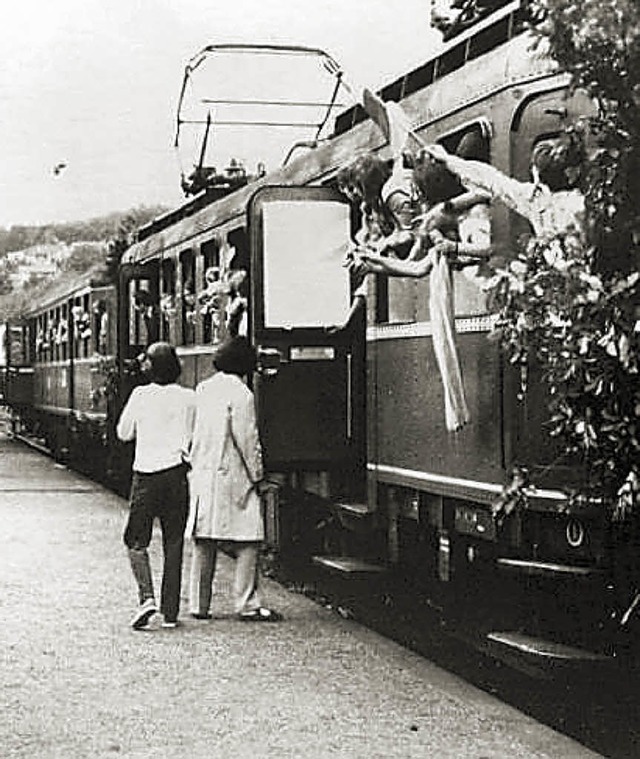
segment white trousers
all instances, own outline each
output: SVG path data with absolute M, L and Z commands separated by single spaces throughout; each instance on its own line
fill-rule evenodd
M 250 612 L 259 608 L 261 604 L 258 589 L 258 558 L 260 542 L 224 541 L 226 545 L 231 546 L 235 555 L 235 570 L 232 594 L 233 594 L 234 611 L 239 614 Z M 210 610 L 218 547 L 218 541 L 211 539 L 195 539 L 193 547 L 190 578 L 190 613 L 202 615 L 208 614 Z

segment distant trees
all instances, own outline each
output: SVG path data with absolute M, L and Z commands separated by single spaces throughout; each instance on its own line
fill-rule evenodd
M 123 213 L 117 213 L 81 222 L 36 226 L 16 225 L 7 230 L 0 227 L 0 321 L 20 313 L 28 301 L 28 294 L 57 275 L 36 270 L 31 271 L 27 263 L 20 273 L 21 264 L 7 259 L 7 253 L 25 251 L 28 258 L 37 259 L 39 255 L 47 255 L 52 247 L 68 249 L 69 256 L 61 255 L 58 267 L 59 272 L 83 273 L 99 263 L 103 264 L 105 278 L 115 278 L 119 261 L 126 248 L 131 244 L 135 230 L 167 210 L 161 206 L 142 206 Z M 25 283 L 21 286 L 13 286 L 21 278 Z
M 56 224 L 36 225 L 15 225 L 7 229 L 0 227 L 0 259 L 8 252 L 23 250 L 39 245 L 52 244 L 59 242 L 67 244 L 92 241 L 107 241 L 118 235 L 123 219 L 132 219 L 136 227 L 149 221 L 167 210 L 166 207 L 154 205 L 135 208 L 125 212 L 117 212 L 102 217 L 98 217 L 83 221 Z
M 96 242 L 83 242 L 74 244 L 71 248 L 70 255 L 64 261 L 61 266 L 61 271 L 76 272 L 80 273 L 86 271 L 100 261 L 104 261 L 107 253 L 108 248 L 107 243 L 102 241 Z
M 109 241 L 108 246 L 108 251 L 105 260 L 106 277 L 111 281 L 116 281 L 120 261 L 125 252 L 132 242 L 132 238 L 135 231 L 143 222 L 132 212 L 122 218 L 115 233 Z

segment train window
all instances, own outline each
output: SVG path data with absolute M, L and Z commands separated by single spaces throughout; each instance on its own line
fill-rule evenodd
M 46 316 L 46 346 L 44 358 L 45 363 L 51 361 L 53 357 L 54 344 L 53 323 L 54 319 L 53 312 L 49 311 Z
M 487 312 L 487 300 L 483 285 L 484 281 L 481 277 L 481 266 L 473 265 L 453 273 L 455 297 L 455 314 L 460 317 L 481 315 Z M 447 149 L 465 158 L 489 163 L 491 157 L 490 124 L 485 120 L 480 120 L 446 136 L 441 140 Z M 481 233 L 483 224 L 492 223 L 487 217 L 490 212 L 490 207 L 483 204 L 476 209 L 471 209 L 458 225 L 461 237 L 471 240 Z
M 319 327 L 340 323 L 349 309 L 349 290 L 347 272 L 343 278 L 336 275 L 341 269 L 347 238 L 346 231 L 349 225 L 349 207 L 343 203 L 324 203 L 300 201 L 283 201 L 273 200 L 263 206 L 264 230 L 263 257 L 264 326 L 269 328 Z
M 82 310 L 80 327 L 78 336 L 80 341 L 82 356 L 84 357 L 88 357 L 90 349 L 91 327 L 91 321 L 89 307 L 89 295 L 88 293 L 83 296 L 80 304 Z
M 70 313 L 72 321 L 72 328 L 71 339 L 73 347 L 73 357 L 82 357 L 82 341 L 80 337 L 80 333 L 82 328 L 82 301 L 81 297 L 76 297 L 72 300 Z
M 219 297 L 216 297 L 216 291 L 219 287 L 220 277 L 220 247 L 217 239 L 204 243 L 201 247 L 202 265 L 202 277 L 201 288 L 198 293 L 199 310 L 202 316 L 203 342 L 207 344 L 216 342 L 217 334 Z
M 93 309 L 93 328 L 92 330 L 94 342 L 94 348 L 96 352 L 102 355 L 106 355 L 109 349 L 108 338 L 109 318 L 107 304 L 103 298 L 99 298 L 94 304 Z M 139 319 L 137 312 L 134 317 Z
M 68 308 L 66 303 L 60 308 L 59 335 L 59 341 L 60 359 L 65 361 L 68 357 L 69 339 L 69 332 L 68 327 L 69 323 L 68 318 Z
M 129 290 L 130 307 L 129 332 L 129 345 L 142 347 L 157 339 L 157 303 L 152 292 L 150 279 L 139 279 L 130 281 Z
M 394 324 L 429 321 L 429 292 L 428 277 L 418 279 L 406 277 L 379 277 L 377 279 L 375 314 L 375 322 Z M 485 119 L 466 124 L 454 131 L 442 135 L 439 140 L 449 152 L 454 152 L 466 158 L 488 162 L 490 158 L 490 125 Z M 478 266 L 468 266 L 460 272 L 454 272 L 455 300 L 456 316 L 468 316 L 486 313 L 486 297 L 483 290 Z M 474 234 L 475 215 L 478 215 L 478 225 L 486 224 L 487 208 L 471 210 L 459 226 L 461 234 Z M 460 184 L 459 193 L 463 192 L 463 188 Z
M 195 258 L 192 250 L 185 250 L 180 255 L 181 281 L 182 290 L 181 294 L 182 342 L 185 345 L 195 345 L 195 330 L 197 309 L 196 304 L 195 269 Z
M 43 331 L 44 337 L 43 350 L 41 359 L 44 363 L 50 360 L 52 345 L 50 323 L 50 317 L 48 313 L 43 315 Z
M 25 356 L 25 363 L 32 365 L 35 360 L 34 350 L 35 332 L 35 322 L 31 319 L 25 326 L 24 346 Z
M 60 335 L 61 335 L 60 331 L 61 319 L 59 306 L 53 311 L 52 328 L 53 358 L 54 361 L 59 361 L 61 352 L 60 349 L 61 342 Z
M 34 351 L 35 353 L 34 358 L 35 362 L 40 360 L 40 354 L 43 348 L 43 341 L 42 316 L 37 316 L 35 322 L 35 328 Z
M 176 265 L 174 259 L 162 259 L 161 267 L 160 319 L 161 317 L 160 333 L 161 339 L 175 345 L 177 336 L 176 281 Z
M 226 329 L 230 335 L 248 335 L 250 279 L 251 274 L 249 242 L 247 233 L 245 228 L 240 228 L 230 232 L 227 237 L 228 247 L 226 252 L 228 295 L 226 307 Z

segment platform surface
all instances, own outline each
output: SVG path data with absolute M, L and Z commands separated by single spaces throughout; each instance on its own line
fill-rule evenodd
M 585 758 L 596 754 L 400 646 L 269 580 L 263 581 L 264 601 L 284 614 L 286 620 L 277 624 L 241 624 L 232 615 L 228 596 L 233 562 L 224 556 L 220 561 L 212 621 L 196 621 L 186 616 L 189 549 L 185 557 L 181 628 L 135 633 L 128 624 L 137 599 L 121 536 L 127 509 L 125 501 L 17 443 L 0 437 L 0 599 L 1 615 L 0 636 L 0 754 L 3 759 L 103 759 L 107 757 L 212 759 L 328 758 L 337 759 L 405 759 L 423 757 L 484 759 Z M 156 579 L 160 569 L 159 535 L 155 535 L 151 553 Z

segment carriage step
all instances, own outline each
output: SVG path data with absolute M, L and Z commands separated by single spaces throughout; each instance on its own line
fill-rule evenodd
M 37 439 L 30 436 L 23 435 L 22 433 L 13 433 L 12 438 L 25 444 L 35 450 L 48 456 L 51 456 L 52 452 L 41 439 Z
M 343 529 L 352 532 L 359 532 L 370 529 L 370 520 L 374 514 L 370 509 L 366 503 L 339 501 L 334 501 L 331 505 L 331 509 L 334 516 L 338 521 Z
M 499 568 L 510 570 L 531 576 L 550 576 L 557 577 L 562 576 L 576 578 L 588 578 L 601 576 L 603 573 L 601 569 L 593 567 L 587 567 L 568 565 L 549 562 L 526 560 L 507 558 L 498 558 L 497 563 Z
M 374 575 L 381 575 L 387 573 L 387 568 L 381 565 L 370 563 L 354 557 L 344 556 L 321 556 L 317 555 L 312 557 L 313 564 L 341 575 L 352 578 L 361 578 Z
M 373 513 L 369 508 L 368 504 L 357 502 L 333 501 L 333 506 L 346 514 L 356 517 L 366 517 Z
M 487 635 L 488 640 L 506 647 L 517 653 L 543 659 L 549 662 L 567 663 L 586 662 L 603 662 L 612 661 L 611 657 L 552 641 L 545 640 L 517 632 L 492 632 Z

